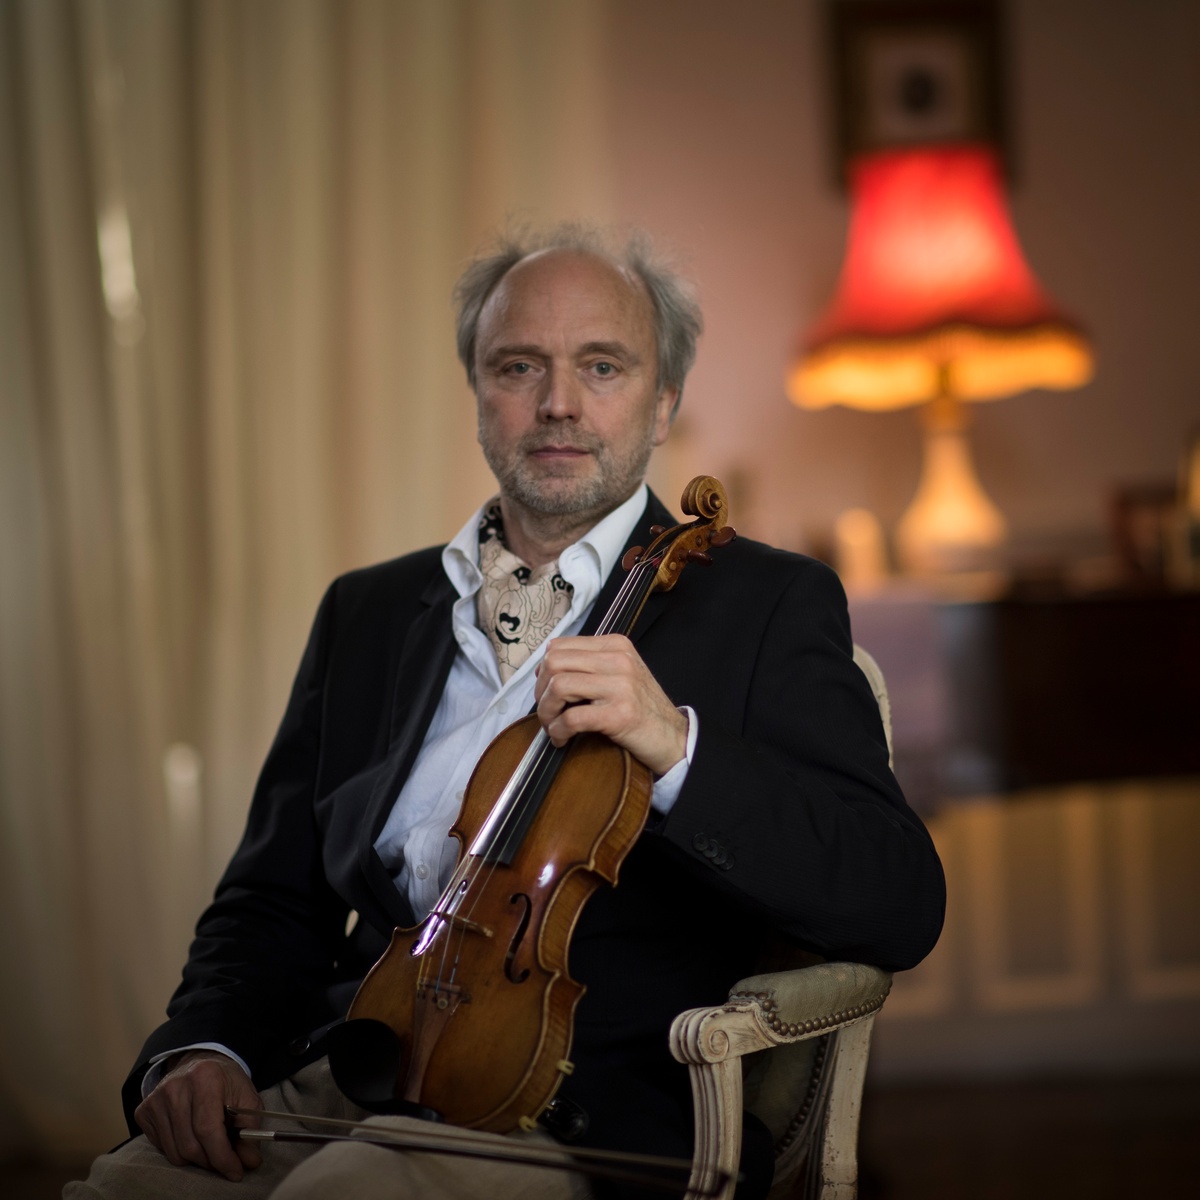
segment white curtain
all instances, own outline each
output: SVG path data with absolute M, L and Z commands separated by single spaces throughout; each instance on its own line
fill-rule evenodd
M 123 1136 L 116 1089 L 175 983 L 191 926 L 239 832 L 255 772 L 281 710 L 319 592 L 336 572 L 448 537 L 484 494 L 490 480 L 474 442 L 473 405 L 453 356 L 448 290 L 465 256 L 505 218 L 606 217 L 609 208 L 602 69 L 606 54 L 602 0 L 0 0 L 0 902 L 0 1152 L 91 1153 Z

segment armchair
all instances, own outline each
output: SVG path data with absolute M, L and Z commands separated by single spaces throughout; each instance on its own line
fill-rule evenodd
M 802 1200 L 854 1200 L 857 1194 L 857 1137 L 860 1103 L 874 1017 L 890 990 L 891 974 L 875 967 L 849 963 L 822 963 L 757 975 L 734 984 L 723 1007 L 692 1009 L 677 1016 L 670 1029 L 670 1051 L 690 1069 L 697 1133 L 687 1200 L 694 1200 L 701 1189 L 709 1192 L 719 1170 L 734 1175 L 740 1155 L 743 1107 L 755 1113 L 771 1130 L 775 1148 L 775 1174 L 771 1197 L 795 1196 Z M 879 706 L 890 753 L 892 740 L 890 707 L 882 673 L 872 657 L 856 645 L 853 656 L 870 683 Z M 717 1194 L 719 1200 L 729 1200 L 735 1190 L 732 1181 Z

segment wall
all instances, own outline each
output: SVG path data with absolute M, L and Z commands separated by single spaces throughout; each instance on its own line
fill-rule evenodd
M 661 482 L 702 469 L 733 477 L 736 525 L 790 547 L 823 530 L 849 505 L 867 505 L 891 528 L 915 488 L 920 448 L 914 413 L 799 412 L 787 404 L 781 383 L 791 347 L 831 294 L 842 255 L 847 200 L 832 183 L 823 10 L 814 0 L 765 0 L 736 6 L 717 0 L 610 0 L 612 111 L 617 212 L 621 219 L 646 226 L 677 248 L 700 287 L 709 323 L 672 459 L 658 468 Z M 1031 393 L 977 408 L 974 440 L 981 479 L 1010 521 L 1017 553 L 1057 547 L 1083 553 L 1104 543 L 1106 494 L 1114 482 L 1172 477 L 1188 426 L 1200 423 L 1200 342 L 1190 328 L 1200 307 L 1200 240 L 1194 232 L 1200 205 L 1200 6 L 1187 0 L 1018 0 L 1007 7 L 1011 74 L 1009 100 L 1018 173 L 1013 198 L 1014 219 L 1032 265 L 1051 293 L 1091 329 L 1100 363 L 1094 383 L 1073 393 Z
M 915 413 L 800 412 L 785 400 L 782 380 L 793 345 L 831 296 L 842 256 L 848 202 L 833 182 L 822 5 L 812 0 L 766 0 L 734 6 L 721 0 L 609 0 L 616 212 L 671 242 L 701 290 L 708 326 L 674 446 L 668 445 L 655 482 L 672 494 L 693 471 L 712 471 L 733 484 L 734 523 L 744 532 L 794 548 L 825 532 L 844 508 L 866 504 L 891 528 L 915 489 L 920 447 Z M 1014 220 L 1032 266 L 1050 292 L 1094 335 L 1099 371 L 1091 385 L 1070 393 L 1030 393 L 975 409 L 974 441 L 981 480 L 1011 521 L 1014 555 L 1087 554 L 1106 546 L 1106 500 L 1113 483 L 1172 478 L 1187 430 L 1200 423 L 1200 342 L 1191 327 L 1200 308 L 1200 71 L 1200 5 L 1186 0 L 1014 0 L 1007 5 L 1010 116 L 1015 151 Z M 877 1027 L 874 1070 L 879 1079 L 1183 1067 L 1199 1061 L 1200 935 L 1188 857 L 1198 832 L 1194 784 L 1080 788 L 954 808 L 931 821 L 947 866 L 951 912 L 944 941 L 926 964 L 901 980 Z
M 1194 779 L 1083 785 L 1026 792 L 1008 800 L 984 799 L 943 812 L 928 822 L 948 877 L 947 924 L 936 950 L 916 969 L 899 976 L 877 1024 L 872 1056 L 872 1074 L 880 1081 L 1092 1074 L 1194 1072 L 1200 1062 L 1200 881 L 1194 868 L 1194 847 L 1200 834 L 1200 782 Z

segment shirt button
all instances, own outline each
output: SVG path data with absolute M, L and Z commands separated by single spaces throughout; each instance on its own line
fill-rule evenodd
M 426 864 L 422 862 L 417 865 L 414 873 L 418 879 L 425 880 L 429 874 L 429 870 Z
M 508 711 L 508 704 L 506 700 L 501 700 L 496 703 L 496 708 L 499 713 L 504 714 Z
M 456 798 L 460 803 L 464 800 L 465 793 L 462 789 L 456 793 Z

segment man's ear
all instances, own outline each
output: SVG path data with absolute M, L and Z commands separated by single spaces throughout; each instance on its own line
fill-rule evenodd
M 656 400 L 656 410 L 655 445 L 661 445 L 667 438 L 679 407 L 682 395 L 681 388 L 672 386 L 662 389 Z

